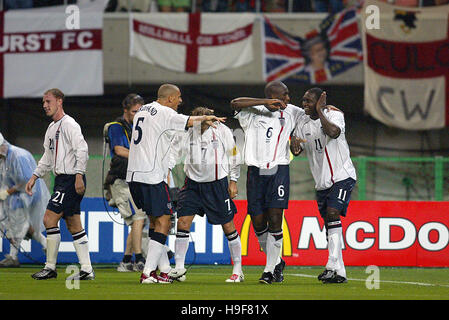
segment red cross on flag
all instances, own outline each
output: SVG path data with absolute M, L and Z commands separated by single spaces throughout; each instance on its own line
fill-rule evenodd
M 185 13 L 169 14 L 162 13 L 150 14 L 133 14 L 130 18 L 130 55 L 148 63 L 156 65 L 174 71 L 192 73 L 209 73 L 242 66 L 252 61 L 253 57 L 252 40 L 253 23 L 255 18 L 255 14 L 205 14 L 197 13 L 189 14 Z
M 365 6 L 361 12 L 361 23 L 363 27 L 364 62 L 365 68 L 365 108 L 368 113 L 378 120 L 388 125 L 408 130 L 425 130 L 441 128 L 449 124 L 449 5 L 415 8 L 394 6 L 378 1 L 372 0 L 365 2 Z M 375 29 L 373 12 L 369 7 L 367 15 L 366 8 L 370 5 L 376 5 L 379 9 L 380 25 Z
M 4 98 L 19 97 L 41 97 L 45 91 L 51 88 L 58 88 L 68 95 L 103 95 L 103 72 L 102 37 L 103 15 L 106 0 L 90 2 L 84 1 L 66 12 L 67 6 L 57 6 L 29 9 L 12 10 L 0 13 L 0 96 Z M 79 24 L 76 23 L 79 16 Z

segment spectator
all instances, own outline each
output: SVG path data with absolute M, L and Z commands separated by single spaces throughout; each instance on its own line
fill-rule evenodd
M 313 12 L 311 0 L 305 0 L 297 1 L 293 0 L 292 3 L 292 12 Z M 286 3 L 286 11 L 288 11 L 288 9 L 289 1 L 287 0 Z
M 9 255 L 5 255 L 5 259 L 0 262 L 0 267 L 19 267 L 18 252 L 24 239 L 33 239 L 40 243 L 45 251 L 46 247 L 46 240 L 41 232 L 44 230 L 43 219 L 43 215 L 47 203 L 50 197 L 49 192 L 43 180 L 36 183 L 34 195 L 30 196 L 26 194 L 24 189 L 26 182 L 31 176 L 33 171 L 36 167 L 36 163 L 31 153 L 26 150 L 8 143 L 0 132 L 0 238 L 5 237 L 9 239 L 11 245 Z
M 235 0 L 234 3 L 234 11 L 239 12 L 254 12 L 265 11 L 266 1 L 264 0 L 259 0 L 261 1 L 255 0 Z
M 433 6 L 444 5 L 449 3 L 449 0 L 423 0 L 423 6 Z
M 158 4 L 160 12 L 185 12 L 189 11 L 190 4 L 190 0 L 158 0 Z
M 33 0 L 5 0 L 4 3 L 5 6 L 5 10 L 17 9 L 21 9 L 32 8 L 33 6 Z
M 118 5 L 118 1 L 116 0 L 110 0 L 107 5 L 105 9 L 105 12 L 115 12 L 117 9 Z
M 316 13 L 317 12 L 324 12 L 334 14 L 344 9 L 344 5 L 342 0 L 314 0 L 314 5 Z
M 152 0 L 138 0 L 140 1 L 134 0 L 130 0 L 132 1 L 126 0 L 118 0 L 118 7 L 120 11 L 124 11 L 145 12 L 149 12 L 151 7 Z
M 288 11 L 288 0 L 269 0 L 271 1 L 266 1 L 265 11 L 268 12 L 284 12 Z
M 66 1 L 62 0 L 31 0 L 33 3 L 33 7 L 44 7 L 49 6 L 64 5 Z M 67 0 L 67 4 L 75 4 L 76 2 L 76 0 Z M 8 1 L 16 2 L 16 0 L 10 0 Z
M 229 4 L 228 0 L 202 0 L 201 3 L 201 8 L 202 12 L 225 12 L 229 11 Z

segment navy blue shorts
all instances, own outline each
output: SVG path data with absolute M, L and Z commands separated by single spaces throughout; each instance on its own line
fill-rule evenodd
M 171 203 L 167 184 L 165 182 L 161 182 L 157 184 L 149 184 L 137 182 L 130 182 L 129 185 L 130 192 L 136 206 L 150 216 L 157 217 L 164 215 L 168 215 L 172 214 L 172 203 Z
M 80 205 L 84 195 L 79 195 L 75 189 L 75 185 L 76 175 L 68 175 L 62 174 L 55 177 L 53 192 L 47 206 L 47 209 L 59 214 L 63 213 L 63 218 L 71 216 L 75 214 L 80 214 Z M 86 178 L 84 174 L 83 177 L 84 184 L 86 187 Z
M 328 207 L 334 208 L 340 211 L 340 215 L 346 216 L 347 208 L 349 204 L 352 191 L 356 183 L 355 179 L 349 178 L 338 182 L 337 182 L 330 188 L 316 192 L 316 197 L 320 214 L 324 219 L 326 216 L 326 212 Z
M 289 165 L 279 165 L 269 170 L 262 170 L 257 167 L 252 166 L 248 166 L 246 187 L 247 191 L 247 208 L 248 214 L 255 216 L 264 213 L 269 208 L 288 209 L 290 179 L 289 174 Z
M 210 182 L 199 183 L 187 178 L 183 187 L 180 191 L 177 205 L 177 217 L 189 216 L 197 214 L 201 216 L 205 214 L 209 223 L 215 225 L 222 225 L 232 221 L 234 216 L 237 211 L 236 207 L 228 192 L 228 181 L 226 177 L 222 179 Z

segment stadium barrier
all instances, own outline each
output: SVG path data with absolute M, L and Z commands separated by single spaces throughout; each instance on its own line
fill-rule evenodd
M 352 193 L 352 200 L 380 200 L 449 201 L 449 158 L 437 156 L 433 157 L 374 157 L 356 156 L 351 158 L 357 170 L 357 183 Z M 303 156 L 293 157 L 290 166 L 290 200 L 315 200 L 314 182 L 310 172 L 307 158 Z M 110 156 L 103 161 L 103 156 L 90 155 L 87 170 L 87 184 L 86 197 L 102 197 L 102 181 L 109 167 Z M 241 177 L 238 182 L 239 194 L 237 200 L 246 200 L 246 184 L 246 165 L 241 165 Z M 185 177 L 182 166 L 178 164 L 174 169 L 173 173 L 176 185 L 182 187 Z M 52 191 L 54 179 L 52 175 L 47 175 L 45 179 L 47 185 Z M 35 155 L 36 162 L 40 159 L 42 155 Z
M 343 218 L 344 242 L 343 258 L 346 266 L 365 266 L 370 265 L 391 266 L 449 267 L 448 245 L 449 241 L 449 202 L 393 201 L 364 201 L 352 200 L 348 209 L 347 217 Z M 319 216 L 316 202 L 311 200 L 299 201 L 292 200 L 284 215 L 284 241 L 282 253 L 287 265 L 324 265 L 327 260 L 327 242 L 322 220 Z M 92 263 L 119 263 L 123 256 L 128 228 L 123 225 L 120 216 L 100 198 L 83 198 L 81 219 L 89 238 L 89 245 Z M 196 216 L 191 231 L 191 241 L 186 258 L 186 264 L 230 264 L 231 262 L 226 240 L 220 226 L 212 226 L 204 218 Z M 251 226 L 250 219 L 246 212 L 246 200 L 236 200 L 238 212 L 235 218 L 236 227 L 241 235 L 243 260 L 243 265 L 265 265 L 265 256 L 261 251 Z M 78 261 L 70 234 L 62 221 L 60 226 L 62 239 L 57 263 L 74 263 Z M 33 241 L 23 241 L 19 261 L 23 263 L 42 263 L 46 260 L 39 244 Z M 0 238 L 0 259 L 4 259 L 4 254 L 9 252 L 9 241 Z M 175 236 L 170 234 L 167 241 L 173 251 Z

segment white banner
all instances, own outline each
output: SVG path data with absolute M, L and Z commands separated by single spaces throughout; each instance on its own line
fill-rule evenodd
M 393 6 L 379 1 L 371 0 L 366 1 L 361 13 L 363 30 L 364 63 L 365 69 L 365 110 L 376 119 L 388 125 L 408 130 L 425 130 L 442 128 L 448 124 L 449 96 L 449 5 L 441 6 L 414 8 Z
M 252 41 L 254 14 L 206 14 L 196 13 L 192 14 L 182 13 L 175 14 L 153 13 L 146 14 L 133 14 L 130 18 L 130 55 L 148 63 L 179 72 L 198 73 L 209 73 L 242 66 L 252 61 L 253 57 Z
M 41 97 L 46 90 L 52 88 L 58 88 L 68 95 L 103 95 L 103 66 L 102 43 L 103 12 L 107 0 L 91 1 L 79 1 L 77 5 L 57 6 L 29 9 L 13 10 L 0 13 L 0 91 L 3 98 L 18 97 Z

